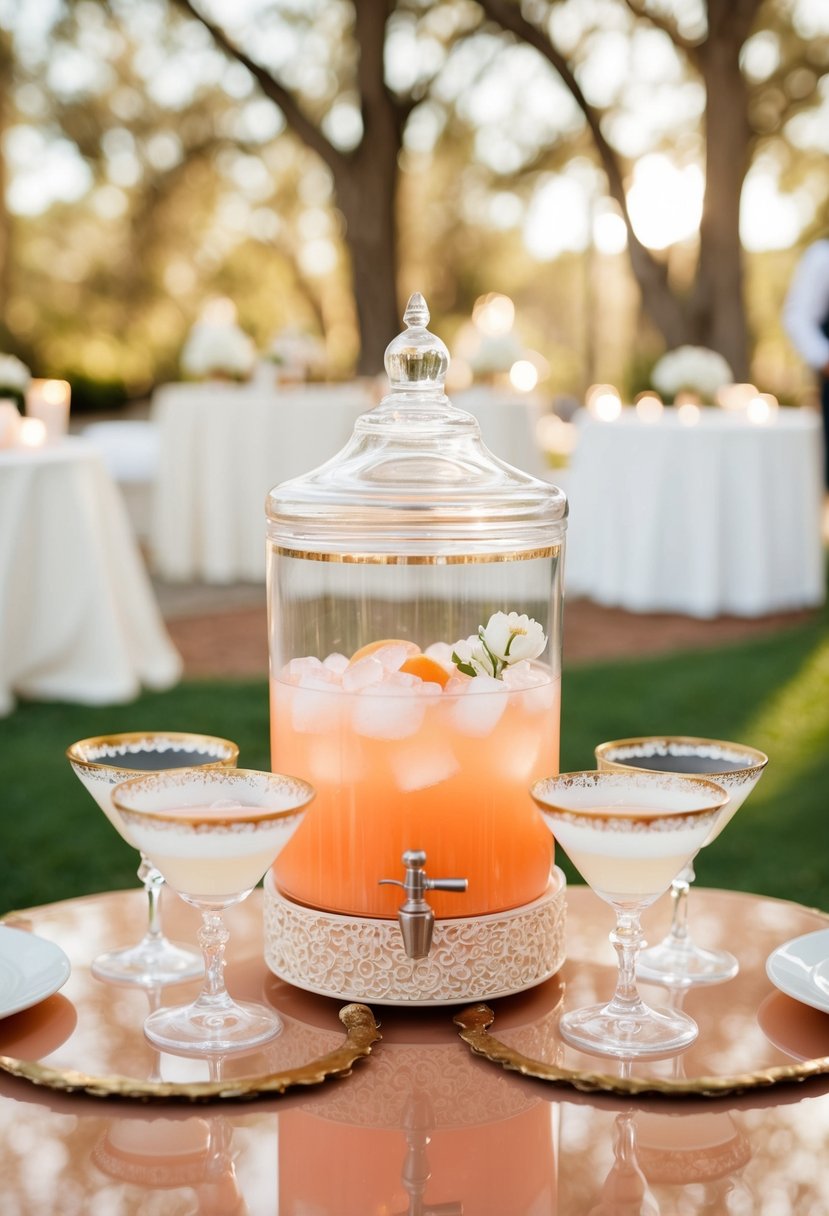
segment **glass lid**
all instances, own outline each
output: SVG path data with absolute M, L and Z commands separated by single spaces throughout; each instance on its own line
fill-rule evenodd
M 275 486 L 266 500 L 270 543 L 291 554 L 330 560 L 375 561 L 455 558 L 507 560 L 513 557 L 546 556 L 563 541 L 568 506 L 562 490 L 500 461 L 484 444 L 476 418 L 450 404 L 443 387 L 450 358 L 445 344 L 427 329 L 430 314 L 423 296 L 417 293 L 410 297 L 404 316 L 407 329 L 391 342 L 384 357 L 391 390 L 377 406 L 359 417 L 350 440 L 336 456 L 313 471 Z M 515 426 L 527 425 L 520 406 L 516 406 Z

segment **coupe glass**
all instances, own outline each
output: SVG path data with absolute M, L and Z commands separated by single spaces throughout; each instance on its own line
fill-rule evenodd
M 702 846 L 707 846 L 717 837 L 743 804 L 757 783 L 769 759 L 758 749 L 737 743 L 687 736 L 659 736 L 626 739 L 603 743 L 594 749 L 599 769 L 620 772 L 632 769 L 702 776 L 724 788 L 730 797 Z M 641 952 L 637 966 L 640 978 L 672 986 L 722 982 L 735 976 L 740 968 L 737 959 L 728 951 L 699 948 L 691 938 L 688 925 L 688 893 L 695 876 L 693 864 L 690 860 L 671 885 L 672 915 L 670 930 L 662 942 Z
M 181 1054 L 225 1053 L 252 1047 L 272 1039 L 283 1027 L 276 1012 L 259 1004 L 233 1002 L 224 984 L 224 952 L 229 936 L 223 921 L 223 911 L 247 897 L 295 831 L 315 791 L 307 782 L 285 775 L 253 771 L 197 768 L 158 773 L 131 779 L 113 790 L 113 801 L 129 833 L 183 900 L 201 911 L 203 924 L 197 936 L 204 955 L 205 984 L 198 998 L 188 1005 L 162 1008 L 150 1014 L 144 1025 L 146 1037 L 158 1048 Z
M 616 927 L 609 937 L 619 956 L 616 992 L 608 1004 L 591 1006 L 563 1015 L 559 1030 L 565 1041 L 589 1053 L 627 1058 L 648 1054 L 669 1054 L 688 1046 L 697 1037 L 697 1024 L 681 1010 L 649 1008 L 642 1000 L 636 986 L 636 960 L 642 941 L 640 913 L 668 889 L 672 881 L 706 839 L 728 797 L 721 787 L 703 779 L 628 770 L 624 772 L 577 772 L 544 779 L 534 784 L 531 793 L 551 831 L 594 892 L 616 910 Z
M 238 745 L 226 739 L 195 733 L 167 732 L 128 732 L 79 740 L 69 747 L 66 754 L 75 773 L 120 835 L 134 848 L 139 848 L 112 802 L 112 790 L 117 784 L 146 772 L 197 766 L 206 768 L 234 766 L 238 757 Z M 93 961 L 92 970 L 98 978 L 116 983 L 137 984 L 152 988 L 196 978 L 203 974 L 203 963 L 199 953 L 170 942 L 162 933 L 159 900 L 164 880 L 160 872 L 142 853 L 138 874 L 148 898 L 149 920 L 147 933 L 136 945 L 103 954 Z

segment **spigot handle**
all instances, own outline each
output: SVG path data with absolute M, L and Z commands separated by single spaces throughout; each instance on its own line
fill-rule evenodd
M 440 890 L 454 892 L 466 892 L 468 889 L 468 880 L 464 878 L 446 878 L 442 879 L 425 879 L 425 887 L 428 889 Z
M 386 878 L 378 880 L 379 885 L 396 885 L 402 888 L 406 897 L 398 912 L 398 920 L 407 956 L 413 959 L 419 959 L 427 956 L 431 947 L 432 932 L 434 924 L 434 913 L 425 897 L 427 890 L 440 890 L 463 892 L 468 889 L 468 881 L 464 878 L 428 879 L 425 872 L 426 853 L 421 850 L 407 850 L 402 857 L 406 872 L 404 881 Z

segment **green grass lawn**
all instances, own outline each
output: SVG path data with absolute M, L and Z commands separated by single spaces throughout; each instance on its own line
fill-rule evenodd
M 826 613 L 812 622 L 762 640 L 723 649 L 565 669 L 562 726 L 562 769 L 593 767 L 593 746 L 604 739 L 657 732 L 696 734 L 751 743 L 769 753 L 770 763 L 756 790 L 724 834 L 697 858 L 698 880 L 703 884 L 765 893 L 829 909 L 829 867 L 824 838 L 829 809 L 829 619 Z M 89 708 L 59 704 L 23 704 L 0 724 L 0 785 L 4 831 L 0 859 L 0 907 L 6 910 L 135 883 L 136 855 L 119 839 L 71 771 L 63 751 L 75 738 L 134 729 L 185 729 L 225 735 L 240 743 L 240 766 L 268 768 L 268 702 L 265 681 L 192 681 L 166 693 L 144 695 L 129 706 Z

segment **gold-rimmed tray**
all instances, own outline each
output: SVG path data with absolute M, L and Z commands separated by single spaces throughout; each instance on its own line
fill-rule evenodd
M 604 1059 L 582 1053 L 565 1044 L 557 1031 L 561 1012 L 611 998 L 615 979 L 614 961 L 606 937 L 612 915 L 587 888 L 571 888 L 568 895 L 568 960 L 553 982 L 559 989 L 556 1002 L 547 994 L 547 1016 L 533 1020 L 524 1016 L 521 1030 L 514 1028 L 509 1003 L 476 1004 L 462 1010 L 453 1017 L 461 1038 L 474 1053 L 509 1071 L 585 1093 L 604 1093 L 622 1096 L 652 1095 L 718 1097 L 829 1075 L 829 1016 L 776 991 L 765 973 L 766 957 L 785 940 L 827 926 L 825 914 L 785 901 L 739 893 L 695 889 L 692 896 L 692 927 L 705 946 L 728 948 L 738 956 L 741 970 L 734 980 L 671 991 L 655 984 L 639 985 L 647 1003 L 682 1007 L 699 1025 L 698 1040 L 684 1051 L 664 1060 L 643 1057 L 624 1065 L 610 1056 Z M 644 929 L 651 940 L 660 940 L 671 910 L 664 902 L 648 912 Z
M 239 999 L 264 1003 L 275 1009 L 284 1023 L 278 1037 L 250 1052 L 230 1053 L 219 1059 L 194 1058 L 157 1051 L 142 1034 L 147 1013 L 159 1006 L 186 1003 L 200 991 L 199 980 L 155 990 L 103 982 L 90 971 L 90 961 L 100 950 L 130 939 L 145 912 L 141 891 L 112 893 L 50 905 L 7 917 L 7 923 L 36 932 L 62 946 L 72 962 L 72 972 L 62 991 L 31 1009 L 0 1020 L 0 1073 L 58 1092 L 148 1102 L 199 1103 L 239 1101 L 276 1096 L 347 1075 L 381 1038 L 374 1016 L 365 1004 L 350 1003 L 341 1008 L 327 1001 L 307 1015 L 290 1006 L 292 991 L 267 970 L 262 953 L 261 907 L 258 894 L 230 911 L 231 951 L 226 973 L 229 991 Z M 194 938 L 193 911 L 171 897 L 167 903 L 168 922 L 174 935 L 184 941 Z
M 318 1085 L 330 1078 L 348 1075 L 357 1061 L 368 1056 L 381 1037 L 371 1010 L 364 1005 L 350 1004 L 339 1010 L 339 1018 L 347 1032 L 341 1045 L 306 1063 L 269 1072 L 200 1081 L 176 1081 L 153 1078 L 141 1079 L 113 1073 L 92 1074 L 66 1067 L 57 1067 L 38 1062 L 0 1056 L 0 1070 L 39 1086 L 67 1093 L 82 1093 L 94 1097 L 129 1099 L 145 1102 L 155 1100 L 194 1103 L 216 1101 L 241 1101 L 280 1095 L 294 1088 Z
M 487 1059 L 510 1071 L 586 1093 L 605 1093 L 622 1096 L 665 1094 L 674 1096 L 691 1095 L 702 1097 L 715 1097 L 740 1094 L 749 1090 L 829 1074 L 829 1055 L 786 1065 L 778 1065 L 738 1075 L 707 1075 L 692 1077 L 654 1077 L 617 1074 L 597 1070 L 567 1068 L 542 1060 L 534 1059 L 500 1041 L 489 1029 L 495 1019 L 493 1011 L 483 1003 L 464 1010 L 453 1018 L 462 1038 L 476 1055 Z

